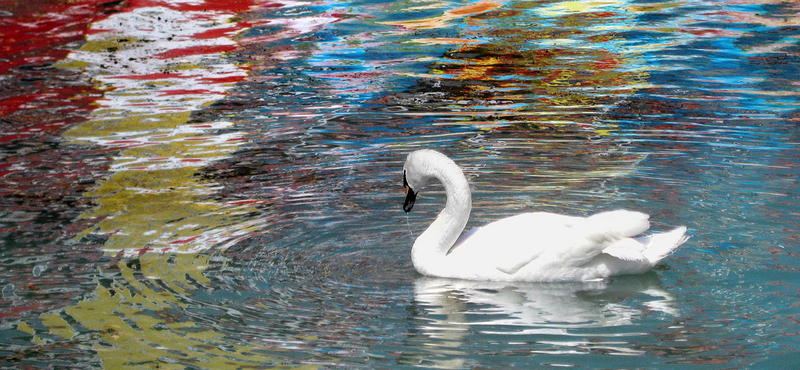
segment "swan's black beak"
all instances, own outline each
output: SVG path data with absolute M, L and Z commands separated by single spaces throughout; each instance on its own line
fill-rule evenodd
M 417 193 L 413 191 L 413 190 L 408 184 L 406 179 L 405 170 L 403 179 L 404 187 L 407 193 L 403 206 L 403 210 L 407 213 L 411 211 L 415 203 Z

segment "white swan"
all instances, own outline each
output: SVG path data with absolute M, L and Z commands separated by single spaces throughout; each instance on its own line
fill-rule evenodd
M 416 240 L 412 249 L 412 262 L 421 275 L 474 280 L 511 281 L 587 281 L 617 275 L 645 273 L 687 240 L 685 227 L 679 227 L 671 231 L 647 236 L 637 236 L 649 228 L 649 216 L 638 212 L 618 210 L 596 214 L 586 218 L 542 212 L 525 213 L 493 222 L 459 236 L 467 223 L 471 209 L 471 195 L 468 183 L 460 168 L 444 154 L 431 150 L 418 150 L 409 154 L 404 166 L 404 183 L 407 193 L 403 208 L 406 213 L 412 209 L 419 191 L 433 178 L 443 183 L 447 197 L 445 207 L 435 220 Z

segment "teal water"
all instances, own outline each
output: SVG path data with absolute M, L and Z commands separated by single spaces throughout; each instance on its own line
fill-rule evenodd
M 224 57 L 248 66 L 248 73 L 223 98 L 192 112 L 192 123 L 228 121 L 234 125 L 211 133 L 220 137 L 234 132 L 245 140 L 228 156 L 197 168 L 193 177 L 212 184 L 204 199 L 226 205 L 257 199 L 256 205 L 233 222 L 258 226 L 233 243 L 219 243 L 192 255 L 205 263 L 201 275 L 170 271 L 181 257 L 92 253 L 73 256 L 74 239 L 56 235 L 44 258 L 31 250 L 55 231 L 42 231 L 30 242 L 9 239 L 3 246 L 4 364 L 47 367 L 53 364 L 110 367 L 102 352 L 160 353 L 149 362 L 123 361 L 126 367 L 214 368 L 225 358 L 230 367 L 410 368 L 489 369 L 572 367 L 625 369 L 704 368 L 794 368 L 800 361 L 800 260 L 799 141 L 800 98 L 800 8 L 789 1 L 537 1 L 429 2 L 424 1 L 291 3 L 251 9 L 236 16 L 251 26 L 232 38 L 240 45 Z M 418 276 L 409 262 L 410 246 L 444 205 L 440 186 L 422 195 L 411 214 L 403 213 L 402 164 L 408 152 L 421 148 L 441 149 L 462 166 L 473 188 L 473 214 L 468 227 L 525 211 L 539 210 L 582 215 L 620 207 L 650 213 L 654 230 L 686 225 L 692 238 L 652 273 L 615 278 L 603 283 L 501 284 L 432 279 Z M 69 307 L 104 296 L 97 286 L 133 293 L 108 312 L 121 323 L 95 330 Z M 38 293 L 19 288 L 36 273 L 67 277 L 48 286 L 54 300 L 27 315 L 12 313 Z M 142 347 L 126 347 L 108 336 L 128 323 Z M 68 339 L 59 336 L 41 313 L 58 315 L 76 334 Z M 157 341 L 145 327 L 151 322 L 157 335 L 178 337 L 171 345 Z M 23 321 L 46 345 L 31 345 Z M 98 155 L 90 149 L 71 147 L 77 157 Z M 192 333 L 214 332 L 195 343 Z M 4 215 L 9 230 L 15 219 Z

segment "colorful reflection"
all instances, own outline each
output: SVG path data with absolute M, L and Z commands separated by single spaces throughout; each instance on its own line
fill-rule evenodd
M 84 121 L 103 94 L 90 80 L 79 72 L 54 68 L 52 64 L 62 59 L 83 40 L 91 23 L 120 8 L 115 4 L 105 4 L 101 1 L 77 1 L 69 3 L 58 1 L 14 2 L 0 3 L 0 147 L 0 283 L 2 290 L 0 297 L 0 331 L 3 367 L 7 367 L 6 358 L 15 346 L 21 344 L 21 352 L 43 350 L 54 356 L 62 355 L 69 360 L 89 360 L 91 355 L 77 353 L 62 344 L 53 345 L 33 334 L 48 330 L 35 322 L 41 313 L 64 307 L 96 286 L 84 276 L 93 272 L 102 260 L 99 242 L 89 240 L 79 243 L 64 244 L 92 223 L 77 218 L 92 207 L 91 202 L 81 194 L 92 187 L 104 174 L 109 164 L 105 154 L 86 146 L 73 150 L 60 146 L 60 134 L 73 125 Z
M 44 35 L 59 29 L 62 11 L 80 18 L 96 10 L 91 5 L 109 9 L 93 18 L 81 18 L 86 29 L 75 36 L 87 39 L 79 49 L 47 60 L 38 55 L 40 63 L 58 61 L 58 72 L 91 76 L 93 85 L 76 94 L 79 104 L 88 99 L 92 106 L 82 105 L 85 114 L 64 135 L 76 147 L 91 147 L 92 151 L 112 160 L 99 162 L 110 172 L 97 186 L 83 188 L 93 208 L 82 207 L 81 221 L 71 229 L 75 244 L 102 242 L 102 249 L 117 256 L 99 271 L 102 283 L 89 298 L 64 310 L 44 313 L 37 319 L 50 333 L 21 321 L 16 329 L 32 336 L 33 343 L 45 349 L 87 346 L 97 352 L 104 366 L 116 367 L 165 363 L 158 358 L 172 350 L 157 350 L 152 341 L 162 337 L 163 345 L 186 349 L 194 339 L 198 352 L 181 360 L 187 363 L 203 362 L 219 369 L 231 365 L 227 342 L 224 350 L 209 350 L 214 333 L 182 328 L 193 326 L 190 320 L 178 325 L 179 338 L 171 338 L 158 334 L 163 323 L 157 316 L 179 303 L 179 297 L 147 288 L 131 271 L 153 271 L 150 277 L 183 287 L 187 278 L 201 285 L 203 265 L 195 254 L 168 255 L 164 252 L 190 253 L 237 241 L 262 221 L 247 216 L 254 201 L 243 199 L 223 204 L 209 199 L 216 185 L 195 177 L 198 168 L 228 155 L 245 139 L 225 120 L 206 122 L 193 120 L 192 113 L 224 97 L 232 85 L 246 76 L 247 66 L 226 60 L 221 53 L 237 49 L 237 44 L 229 38 L 249 25 L 229 21 L 238 12 L 249 10 L 252 3 L 216 4 L 174 1 L 132 3 L 119 6 L 81 4 L 72 7 L 36 9 L 56 17 L 55 26 L 39 19 Z M 36 103 L 37 95 L 13 97 L 14 106 L 6 106 L 11 117 L 21 109 L 44 104 Z M 4 136 L 6 140 L 18 141 L 55 125 L 30 126 L 21 133 Z M 4 178 L 19 180 L 29 160 L 4 171 Z M 38 95 L 59 103 L 72 99 L 63 93 Z M 248 362 L 264 364 L 275 358 L 247 356 Z M 13 212 L 14 218 L 33 218 L 29 213 Z M 63 121 L 56 126 L 62 130 L 73 122 Z M 48 261 L 35 267 L 46 273 Z M 4 289 L 4 299 L 11 298 L 12 290 Z M 17 54 L 37 52 L 18 48 Z M 30 291 L 42 289 L 28 283 Z M 82 171 L 92 168 L 80 163 Z M 139 256 L 131 263 L 127 256 Z M 169 268 L 158 268 L 159 264 L 169 264 Z M 22 57 L 18 63 L 31 63 Z M 84 171 L 74 175 L 87 177 Z
M 244 4 L 236 4 L 233 8 L 207 9 L 194 2 L 171 2 L 162 4 L 135 5 L 95 23 L 86 43 L 60 64 L 62 68 L 79 69 L 93 76 L 105 92 L 88 121 L 71 129 L 65 136 L 74 140 L 87 141 L 114 152 L 110 176 L 88 194 L 98 206 L 82 216 L 95 221 L 93 226 L 82 233 L 81 237 L 93 234 L 107 238 L 103 246 L 106 251 L 134 254 L 149 250 L 190 252 L 207 249 L 244 236 L 259 220 L 242 220 L 241 216 L 251 212 L 245 200 L 236 204 L 220 204 L 208 199 L 216 184 L 199 181 L 194 175 L 198 168 L 225 157 L 236 149 L 244 138 L 232 128 L 233 123 L 224 121 L 200 122 L 192 120 L 192 113 L 224 97 L 233 84 L 246 77 L 247 67 L 225 59 L 220 53 L 237 49 L 236 42 L 229 38 L 248 25 L 228 22 L 237 12 L 248 9 Z
M 688 1 L 561 1 L 227 2 L 131 0 L 123 2 L 17 3 L 3 7 L 0 47 L 14 57 L 0 60 L 2 79 L 0 150 L 2 260 L 2 333 L 0 364 L 138 368 L 346 367 L 351 368 L 431 367 L 448 368 L 575 366 L 636 367 L 690 363 L 737 367 L 796 350 L 795 260 L 797 237 L 784 230 L 796 229 L 796 133 L 790 124 L 797 122 L 797 6 L 783 2 L 727 1 L 724 6 Z M 397 172 L 405 152 L 425 145 L 443 148 L 461 163 L 475 188 L 475 225 L 519 210 L 538 209 L 578 213 L 618 206 L 647 209 L 665 220 L 695 225 L 697 236 L 662 269 L 641 279 L 563 286 L 485 286 L 416 279 L 405 256 L 407 245 L 437 210 L 429 199 L 428 214 L 405 216 L 398 209 Z M 16 42 L 34 33 L 42 42 Z

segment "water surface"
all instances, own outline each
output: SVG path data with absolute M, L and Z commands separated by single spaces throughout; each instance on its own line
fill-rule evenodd
M 544 1 L 240 2 L 229 4 L 186 2 L 76 2 L 1 5 L 3 28 L 42 41 L 16 44 L 4 37 L 0 150 L 0 279 L 2 283 L 0 364 L 18 367 L 169 368 L 547 368 L 776 368 L 798 362 L 798 182 L 799 7 L 782 1 Z M 462 166 L 473 188 L 474 206 L 470 227 L 523 211 L 538 210 L 583 215 L 621 207 L 650 213 L 654 230 L 687 224 L 692 238 L 653 272 L 596 283 L 496 284 L 425 278 L 415 274 L 409 258 L 410 246 L 444 204 L 440 186 L 424 192 L 412 214 L 402 212 L 402 164 L 406 154 L 421 147 L 443 150 Z

